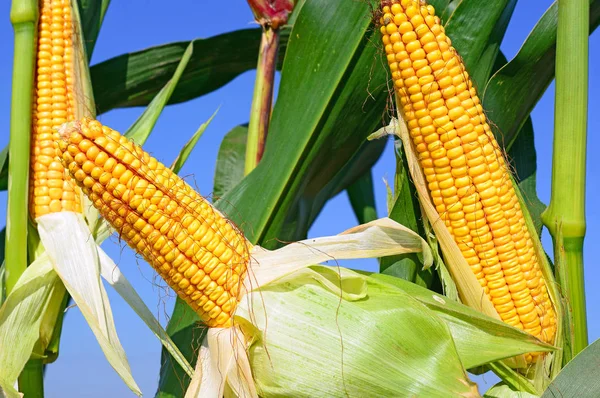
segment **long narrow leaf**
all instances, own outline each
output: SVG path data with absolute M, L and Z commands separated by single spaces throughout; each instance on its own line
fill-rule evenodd
M 401 146 L 396 146 L 395 156 L 396 160 L 396 169 L 394 181 L 394 198 L 389 213 L 390 218 L 418 233 L 422 236 L 425 236 L 420 220 L 421 216 L 421 212 L 415 190 L 411 183 L 405 157 Z M 422 271 L 422 264 L 417 254 L 405 254 L 382 258 L 380 264 L 380 272 L 407 280 L 412 282 L 426 285 L 427 276 L 431 274 L 431 270 L 427 271 Z M 395 127 L 388 126 L 386 132 Z
M 353 210 L 358 220 L 359 224 L 363 224 L 374 220 L 377 218 L 377 214 L 375 206 L 375 199 L 372 172 L 370 170 L 352 184 L 346 190 Z
M 187 160 L 202 135 L 215 116 L 218 111 L 218 109 L 207 121 L 202 124 L 190 139 L 183 147 L 175 160 L 171 166 L 171 168 L 175 173 L 179 172 Z
M 313 196 L 319 193 L 357 151 L 367 136 L 381 120 L 386 98 L 383 91 L 385 79 L 383 69 L 378 67 L 378 50 L 373 44 L 375 33 L 371 29 L 368 4 L 361 2 L 349 2 L 342 0 L 314 0 L 306 3 L 299 14 L 290 37 L 282 74 L 277 102 L 274 108 L 264 156 L 256 169 L 216 205 L 228 214 L 236 214 L 235 221 L 251 225 L 253 229 L 245 231 L 252 241 L 294 240 L 310 226 Z M 296 221 L 295 229 L 284 228 L 284 220 L 292 216 Z M 339 8 L 344 7 L 344 18 L 339 18 Z M 337 29 L 328 29 L 334 23 Z M 261 203 L 261 207 L 251 205 Z
M 205 39 L 196 39 L 191 42 L 179 42 L 166 44 L 139 51 L 118 56 L 93 66 L 91 72 L 98 113 L 103 113 L 115 108 L 147 105 L 171 78 L 189 45 L 193 44 L 194 54 L 190 60 L 189 67 L 183 74 L 181 82 L 169 100 L 170 104 L 186 101 L 211 92 L 226 84 L 242 73 L 256 68 L 261 33 L 260 29 L 246 29 L 227 33 Z M 280 54 L 282 60 L 289 32 L 285 29 L 281 31 Z
M 168 82 L 153 99 L 144 111 L 144 112 L 128 130 L 124 135 L 139 145 L 143 145 L 151 132 L 162 111 L 168 102 L 183 73 L 186 68 L 193 53 L 193 42 L 191 42 L 186 49 L 172 77 Z
M 546 207 L 537 196 L 536 175 L 537 166 L 536 161 L 537 158 L 535 150 L 533 124 L 531 118 L 529 117 L 519 133 L 517 138 L 513 143 L 508 153 L 508 157 L 514 167 L 516 179 L 530 214 L 533 220 L 537 233 L 541 234 L 542 223 L 541 218 L 541 214 Z
M 304 202 L 312 207 L 312 211 L 308 220 L 308 224 L 301 225 L 307 229 L 314 221 L 327 201 L 357 182 L 362 177 L 370 173 L 371 169 L 381 156 L 386 146 L 386 142 L 382 140 L 377 141 L 370 141 L 364 142 L 358 151 L 318 194 L 313 197 L 309 196 L 305 196 Z M 372 209 L 368 210 L 370 219 L 365 219 L 362 223 L 375 220 L 377 217 L 373 203 Z M 316 183 L 320 182 L 321 177 L 318 173 L 311 178 Z M 364 198 L 368 201 L 375 200 L 372 198 Z
M 554 77 L 555 67 L 554 59 L 556 51 L 557 3 L 555 2 L 546 12 L 538 22 L 523 45 L 518 54 L 507 64 L 495 73 L 488 83 L 482 96 L 484 107 L 488 116 L 496 127 L 495 131 L 498 137 L 504 137 L 498 140 L 507 147 L 512 143 L 534 107 Z M 594 31 L 600 22 L 600 0 L 590 0 L 590 34 Z
M 81 25 L 83 28 L 83 36 L 85 39 L 86 52 L 89 60 L 91 58 L 105 15 L 110 3 L 110 0 L 78 0 L 77 3 L 79 7 L 79 13 L 81 17 Z
M 137 314 L 157 337 L 165 348 L 185 371 L 191 376 L 193 374 L 193 370 L 176 346 L 132 286 L 109 256 L 103 250 L 98 249 L 99 260 L 101 268 L 101 275 L 121 296 L 127 303 Z
M 513 10 L 516 4 L 516 0 L 496 0 L 488 2 L 486 6 L 482 8 L 480 0 L 461 0 L 445 25 L 447 35 L 452 38 L 452 44 L 460 54 L 467 68 L 471 75 L 481 75 L 482 80 L 476 79 L 474 83 L 483 85 L 487 80 L 488 75 L 493 63 L 501 41 L 507 27 Z M 487 51 L 491 52 L 486 58 L 486 64 L 482 64 L 482 57 Z
M 0 190 L 5 190 L 7 189 L 8 177 L 8 163 L 6 162 L 8 154 L 8 146 L 6 146 L 0 153 Z
M 567 364 L 549 386 L 541 398 L 573 397 L 584 398 L 596 398 L 600 389 L 600 340 L 597 340 L 581 352 Z
M 226 134 L 219 148 L 215 170 L 213 190 L 213 194 L 215 198 L 219 198 L 240 182 L 244 178 L 245 150 L 248 127 L 242 125 L 234 128 Z

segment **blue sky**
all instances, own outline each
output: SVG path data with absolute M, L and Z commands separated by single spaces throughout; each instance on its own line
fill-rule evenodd
M 224 14 L 223 2 L 211 1 L 183 0 L 168 2 L 156 0 L 112 0 L 92 60 L 93 64 L 121 54 L 169 42 L 211 36 L 228 31 L 256 26 L 245 0 L 231 0 Z M 201 140 L 197 149 L 182 171 L 182 175 L 193 176 L 201 194 L 210 195 L 218 146 L 225 133 L 237 125 L 248 121 L 254 77 L 253 70 L 240 76 L 228 85 L 209 95 L 183 104 L 169 107 L 163 112 L 145 148 L 169 165 L 180 148 L 202 123 L 220 106 L 219 112 Z M 58 361 L 49 367 L 45 380 L 47 397 L 76 397 L 133 396 L 108 365 L 92 333 L 78 310 L 74 308 L 69 311 L 66 317 Z M 160 344 L 128 306 L 108 287 L 109 294 L 120 339 L 127 353 L 133 373 L 145 396 L 152 396 L 156 390 L 160 360 Z M 593 283 L 599 280 L 600 272 L 596 260 L 600 254 L 600 247 L 596 244 L 600 239 L 600 201 L 593 199 L 600 196 L 597 176 L 600 172 L 600 165 L 593 156 L 588 156 L 587 215 L 588 227 L 584 250 L 590 341 L 600 338 L 600 293 Z M 165 324 L 173 304 L 173 294 L 158 281 L 153 270 L 114 237 L 102 246 L 113 258 L 156 316 Z M 538 195 L 547 204 L 550 196 L 554 87 L 553 83 L 533 112 L 538 160 Z M 12 63 L 9 56 L 13 51 L 13 34 L 9 19 L 9 0 L 0 3 L 0 46 L 6 56 L 0 67 L 0 141 L 2 148 L 8 141 Z M 510 59 L 514 56 L 535 23 L 552 2 L 548 0 L 520 0 L 501 48 Z M 343 192 L 328 203 L 310 232 L 310 237 L 334 234 L 357 224 L 346 197 Z M 385 217 L 386 195 L 382 178 L 392 180 L 395 168 L 392 148 L 389 142 L 384 154 L 373 170 L 378 214 Z M 596 32 L 590 39 L 590 88 L 589 109 L 600 109 L 600 33 Z M 141 113 L 141 107 L 112 111 L 100 117 L 101 122 L 123 132 Z M 589 112 L 588 148 L 600 148 L 600 115 L 596 112 Z M 5 225 L 6 192 L 0 192 L 0 227 Z M 348 262 L 344 265 L 375 270 L 375 261 Z M 551 252 L 550 236 L 545 232 L 544 246 Z M 489 384 L 494 378 L 488 375 L 483 380 Z

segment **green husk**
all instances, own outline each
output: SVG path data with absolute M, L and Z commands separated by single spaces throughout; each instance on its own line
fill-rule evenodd
M 531 393 L 517 390 L 511 388 L 507 385 L 503 383 L 498 384 L 493 386 L 485 393 L 484 398 L 537 398 L 538 396 Z
M 334 396 L 425 396 L 429 397 L 478 396 L 476 386 L 469 381 L 464 368 L 534 350 L 547 350 L 551 348 L 533 337 L 425 289 L 397 278 L 376 274 L 369 276 L 338 267 L 314 266 L 294 272 L 267 284 L 246 297 L 236 315 L 236 321 L 251 344 L 248 350 L 255 383 L 260 396 L 281 396 L 292 389 L 297 397 Z
M 249 354 L 255 382 L 260 396 L 282 396 L 288 391 L 294 391 L 296 397 L 335 396 L 409 396 L 446 397 L 451 396 L 478 397 L 477 386 L 470 382 L 462 366 L 448 327 L 440 318 L 406 293 L 370 278 L 342 268 L 316 266 L 302 270 L 264 286 L 245 300 L 236 319 L 245 335 L 252 337 Z

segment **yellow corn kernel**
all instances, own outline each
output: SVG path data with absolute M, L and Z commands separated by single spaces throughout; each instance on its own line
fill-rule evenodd
M 73 83 L 73 26 L 70 0 L 42 0 L 38 28 L 38 47 L 37 51 L 32 128 L 31 168 L 30 177 L 30 213 L 34 219 L 45 214 L 63 211 L 81 212 L 80 190 L 73 183 L 59 161 L 55 159 L 55 153 L 52 132 L 62 124 L 74 119 L 75 102 Z
M 494 138 L 481 107 L 479 98 L 462 61 L 453 47 L 432 7 L 423 7 L 420 0 L 388 0 L 381 3 L 390 11 L 381 18 L 383 40 L 388 42 L 390 32 L 400 32 L 404 50 L 388 53 L 388 59 L 398 61 L 397 72 L 392 76 L 400 102 L 400 108 L 406 121 L 420 162 L 429 183 L 430 193 L 437 209 L 485 291 L 503 320 L 552 344 L 556 329 L 556 317 L 533 247 L 500 147 Z M 432 127 L 438 134 L 424 135 Z M 473 240 L 467 246 L 466 239 Z M 457 210 L 451 210 L 455 204 Z
M 184 300 L 198 313 L 208 327 L 231 327 L 232 315 L 241 292 L 241 285 L 247 270 L 250 244 L 245 238 L 220 212 L 169 169 L 120 134 L 94 120 L 88 118 L 65 125 L 54 137 L 57 144 L 56 153 L 77 184 L 100 212 L 119 232 L 123 239 L 143 256 L 176 292 Z M 91 153 L 96 155 L 93 161 L 87 157 Z M 112 164 L 108 169 L 105 164 L 112 160 Z M 97 159 L 103 159 L 107 162 L 103 165 Z

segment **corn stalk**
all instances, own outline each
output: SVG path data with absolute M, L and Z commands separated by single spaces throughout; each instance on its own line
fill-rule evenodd
M 558 0 L 558 19 L 556 72 L 555 123 L 552 173 L 552 187 L 550 204 L 542 216 L 542 220 L 551 233 L 554 245 L 557 277 L 566 298 L 567 313 L 571 320 L 566 336 L 567 340 L 564 359 L 565 363 L 586 347 L 588 342 L 583 267 L 583 243 L 586 229 L 585 216 L 585 192 L 588 68 L 589 0 Z
M 6 239 L 7 250 L 5 255 L 6 273 L 6 294 L 9 295 L 27 266 L 28 192 L 29 170 L 30 134 L 32 115 L 31 111 L 32 101 L 35 54 L 36 29 L 38 16 L 37 2 L 35 0 L 23 1 L 16 0 L 12 2 L 10 17 L 15 34 L 13 69 L 9 155 L 8 193 Z M 29 398 L 43 396 L 43 381 L 42 360 L 33 359 L 28 362 L 19 379 L 20 390 Z

